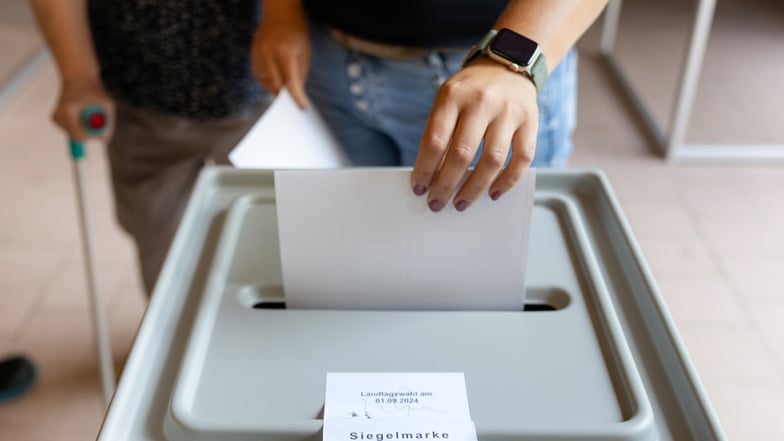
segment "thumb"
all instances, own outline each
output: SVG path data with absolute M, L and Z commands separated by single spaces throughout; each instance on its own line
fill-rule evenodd
M 292 97 L 302 110 L 307 109 L 309 105 L 309 101 L 306 94 L 304 76 L 300 72 L 301 70 L 299 66 L 297 57 L 290 57 L 284 62 L 282 67 L 285 80 L 285 85 Z

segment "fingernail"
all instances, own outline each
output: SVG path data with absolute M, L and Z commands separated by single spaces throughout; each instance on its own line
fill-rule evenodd
M 418 184 L 414 186 L 413 190 L 416 195 L 419 196 L 423 195 L 426 191 L 426 187 L 425 186 L 421 184 Z
M 457 211 L 461 212 L 465 210 L 468 207 L 469 203 L 468 201 L 464 200 L 460 200 L 456 205 L 455 207 Z
M 438 200 L 433 199 L 435 200 L 430 201 L 429 204 L 430 209 L 434 212 L 438 212 L 439 211 L 444 207 L 444 203 Z
M 490 195 L 492 196 L 490 196 L 493 201 L 497 200 L 501 197 L 502 193 L 500 190 L 497 190 Z

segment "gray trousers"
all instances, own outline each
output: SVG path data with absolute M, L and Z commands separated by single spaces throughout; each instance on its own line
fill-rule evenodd
M 144 289 L 150 296 L 199 172 L 208 163 L 229 164 L 227 155 L 242 138 L 269 104 L 265 102 L 223 119 L 203 122 L 155 113 L 117 102 L 114 134 L 108 145 L 108 152 L 117 218 L 122 228 L 130 234 L 136 243 Z

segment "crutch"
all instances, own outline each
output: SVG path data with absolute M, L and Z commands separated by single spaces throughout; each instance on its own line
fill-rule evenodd
M 70 139 L 69 144 L 73 167 L 79 213 L 82 244 L 93 324 L 94 338 L 98 357 L 105 403 L 108 405 L 113 395 L 115 386 L 115 375 L 106 317 L 102 300 L 99 294 L 89 213 L 88 200 L 85 190 L 86 186 L 83 165 L 86 152 L 83 142 Z M 95 105 L 89 105 L 80 113 L 80 123 L 87 133 L 92 136 L 101 136 L 108 126 L 108 115 L 102 107 Z

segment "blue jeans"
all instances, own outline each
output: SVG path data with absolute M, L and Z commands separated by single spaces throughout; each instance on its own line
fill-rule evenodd
M 433 51 L 424 57 L 401 60 L 388 60 L 348 50 L 332 38 L 321 26 L 313 25 L 311 29 L 312 51 L 307 90 L 309 96 L 323 116 L 356 166 L 410 166 L 414 163 L 429 114 L 439 87 L 449 76 L 457 72 L 468 49 L 445 52 Z M 564 167 L 572 149 L 571 135 L 576 123 L 576 54 L 573 48 L 552 73 L 538 98 L 539 114 L 539 128 L 535 158 L 532 165 L 540 167 Z

